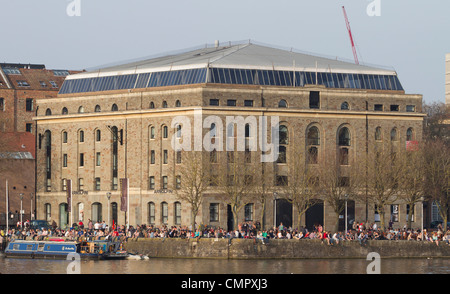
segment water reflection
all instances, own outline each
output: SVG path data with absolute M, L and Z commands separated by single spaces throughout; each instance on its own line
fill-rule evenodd
M 289 260 L 227 260 L 193 259 L 162 259 L 156 258 L 148 260 L 122 260 L 110 261 L 82 260 L 80 266 L 82 274 L 366 274 L 366 269 L 370 262 L 365 260 L 357 259 Z M 382 259 L 381 264 L 381 274 L 450 274 L 450 259 Z M 45 260 L 15 259 L 0 257 L 0 273 L 5 274 L 66 274 L 69 261 L 63 260 Z

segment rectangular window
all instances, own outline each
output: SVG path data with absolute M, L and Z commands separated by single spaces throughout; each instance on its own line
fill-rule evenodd
M 177 176 L 176 177 L 176 189 L 181 189 L 181 176 L 179 175 Z
M 219 220 L 219 203 L 210 203 L 210 222 L 218 222 Z
M 153 150 L 151 150 L 150 155 L 150 164 L 155 164 L 155 151 Z
M 18 81 L 17 82 L 18 86 L 21 87 L 30 87 L 29 83 L 26 81 L 20 80 Z
M 67 154 L 63 154 L 63 167 L 67 167 L 67 161 L 68 157 L 67 159 Z
M 62 179 L 62 191 L 67 191 L 67 179 L 63 178 L 65 179 Z
M 79 191 L 83 191 L 84 187 L 84 180 L 83 178 L 79 178 L 78 181 L 78 189 Z
M 163 176 L 162 179 L 162 189 L 167 189 L 168 187 L 168 178 L 167 176 Z
M 58 85 L 55 83 L 57 82 L 51 81 L 48 82 L 52 85 L 52 88 L 58 88 Z
M 100 191 L 100 179 L 101 178 L 97 177 L 95 179 L 95 189 L 96 191 Z
M 167 164 L 168 162 L 168 150 L 163 150 L 163 164 Z
M 227 101 L 227 106 L 236 106 L 236 100 L 230 99 L 228 100 Z
M 0 111 L 5 111 L 5 98 L 0 98 Z
M 155 188 L 155 178 L 154 176 L 150 176 L 149 179 L 149 190 L 154 190 Z
M 96 166 L 100 166 L 101 164 L 101 154 L 100 152 L 96 152 Z
M 253 100 L 245 100 L 244 102 L 244 106 L 249 107 L 253 107 Z
M 286 176 L 278 176 L 277 174 L 276 179 L 276 186 L 287 186 L 288 184 L 288 177 Z
M 80 153 L 79 160 L 80 158 L 79 166 L 82 167 L 84 166 L 84 153 Z
M 27 98 L 26 101 L 26 111 L 30 111 L 29 112 L 33 111 L 33 98 Z
M 212 106 L 219 106 L 219 99 L 210 99 L 209 105 Z
M 217 163 L 217 152 L 215 149 L 211 151 L 210 154 L 210 163 Z
M 250 203 L 246 205 L 245 204 L 244 210 L 245 208 L 245 221 L 253 221 L 253 205 L 254 204 Z
M 415 105 L 406 105 L 406 112 L 415 112 Z
M 390 105 L 390 111 L 399 111 L 399 105 Z
M 375 104 L 374 107 L 374 111 L 383 111 L 383 105 L 381 104 Z
M 39 82 L 41 86 L 41 87 L 46 88 L 47 87 L 47 83 L 46 85 L 45 81 L 39 81 Z
M 410 210 L 410 206 L 408 203 L 406 206 L 406 221 L 408 221 Z M 411 220 L 413 223 L 414 219 L 414 205 L 412 207 L 411 216 Z
M 177 151 L 176 154 L 176 162 L 177 164 L 181 164 L 181 151 Z
M 26 123 L 26 132 L 28 132 L 32 133 L 32 123 Z
M 320 92 L 316 91 L 310 91 L 309 102 L 309 107 L 312 109 L 319 109 L 320 107 Z
M 340 148 L 339 151 L 339 161 L 340 165 L 348 165 L 349 163 L 349 149 L 347 148 Z

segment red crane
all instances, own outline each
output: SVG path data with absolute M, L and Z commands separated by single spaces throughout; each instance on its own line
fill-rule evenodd
M 353 38 L 351 31 L 350 25 L 348 19 L 345 8 L 346 7 L 342 6 L 343 11 L 347 28 L 347 30 L 348 30 L 351 43 L 352 48 L 355 61 L 356 64 L 360 64 L 359 63 L 357 55 L 356 48 L 354 43 Z

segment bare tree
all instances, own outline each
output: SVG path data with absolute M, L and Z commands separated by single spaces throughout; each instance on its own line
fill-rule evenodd
M 449 145 L 444 143 L 443 140 L 438 139 L 429 141 L 425 144 L 424 160 L 425 158 L 425 189 L 431 200 L 436 203 L 441 217 L 442 217 L 443 221 L 444 230 L 447 230 L 447 225 L 450 202 L 450 189 L 449 185 L 450 181 L 450 149 Z
M 222 164 L 219 164 L 217 170 L 217 175 L 211 179 L 214 183 L 223 200 L 226 204 L 230 205 L 233 216 L 233 225 L 235 230 L 238 225 L 238 217 L 239 213 L 246 205 L 255 201 L 257 196 L 254 189 L 255 185 L 254 179 L 256 175 L 257 170 L 253 164 L 249 163 L 245 160 L 245 152 L 239 151 L 223 151 L 227 156 L 221 156 Z
M 315 199 L 317 197 L 318 175 L 312 165 L 308 165 L 305 160 L 304 153 L 299 152 L 296 148 L 292 153 L 288 166 L 288 181 L 280 186 L 279 189 L 281 196 L 292 204 L 297 209 L 297 227 L 300 227 L 302 217 L 310 207 L 316 204 Z
M 424 200 L 425 194 L 425 167 L 426 167 L 424 158 L 425 154 L 423 146 L 417 146 L 412 149 L 401 149 L 398 153 L 396 158 L 401 166 L 401 173 L 399 174 L 398 189 L 398 198 L 402 200 L 409 208 L 407 220 L 407 225 L 409 229 L 411 226 L 412 218 L 415 204 Z
M 367 189 L 368 197 L 367 201 L 374 205 L 380 216 L 380 229 L 385 230 L 385 223 L 386 207 L 397 202 L 400 189 L 399 183 L 403 172 L 403 165 L 401 164 L 401 160 L 397 160 L 397 153 L 396 148 L 380 148 L 368 153 L 366 159 L 366 164 L 367 172 L 364 179 Z
M 177 170 L 180 182 L 180 186 L 175 190 L 178 198 L 190 204 L 191 208 L 191 223 L 193 228 L 195 229 L 195 220 L 203 201 L 203 194 L 209 185 L 209 174 L 206 169 L 204 163 L 202 151 L 189 151 L 183 153 L 183 158 L 181 166 Z
M 266 228 L 266 209 L 268 197 L 272 197 L 274 192 L 274 176 L 273 171 L 269 168 L 269 164 L 262 161 L 259 165 L 255 163 L 255 169 L 253 181 L 253 189 L 255 196 L 256 201 L 260 204 L 260 216 L 259 216 L 262 228 Z
M 338 231 L 339 225 L 339 217 L 345 209 L 345 200 L 347 199 L 356 197 L 360 186 L 362 173 L 358 165 L 355 160 L 347 162 L 348 161 L 343 162 L 339 157 L 339 154 L 334 150 L 326 153 L 318 168 L 319 181 L 319 189 L 320 193 L 333 209 L 336 217 L 335 231 Z

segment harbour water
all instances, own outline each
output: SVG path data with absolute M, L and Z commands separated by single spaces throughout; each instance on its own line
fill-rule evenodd
M 252 274 L 270 275 L 275 274 L 366 274 L 371 261 L 360 259 L 332 259 L 310 260 L 306 259 L 284 260 L 231 260 L 209 259 L 172 259 L 152 258 L 147 260 L 81 260 L 79 264 L 79 273 L 84 274 L 174 274 L 180 275 L 187 274 L 235 274 L 239 275 Z M 450 259 L 433 258 L 429 259 L 380 259 L 380 274 L 450 274 Z M 64 260 L 43 260 L 7 258 L 0 256 L 0 274 L 63 274 L 70 273 L 70 261 Z

